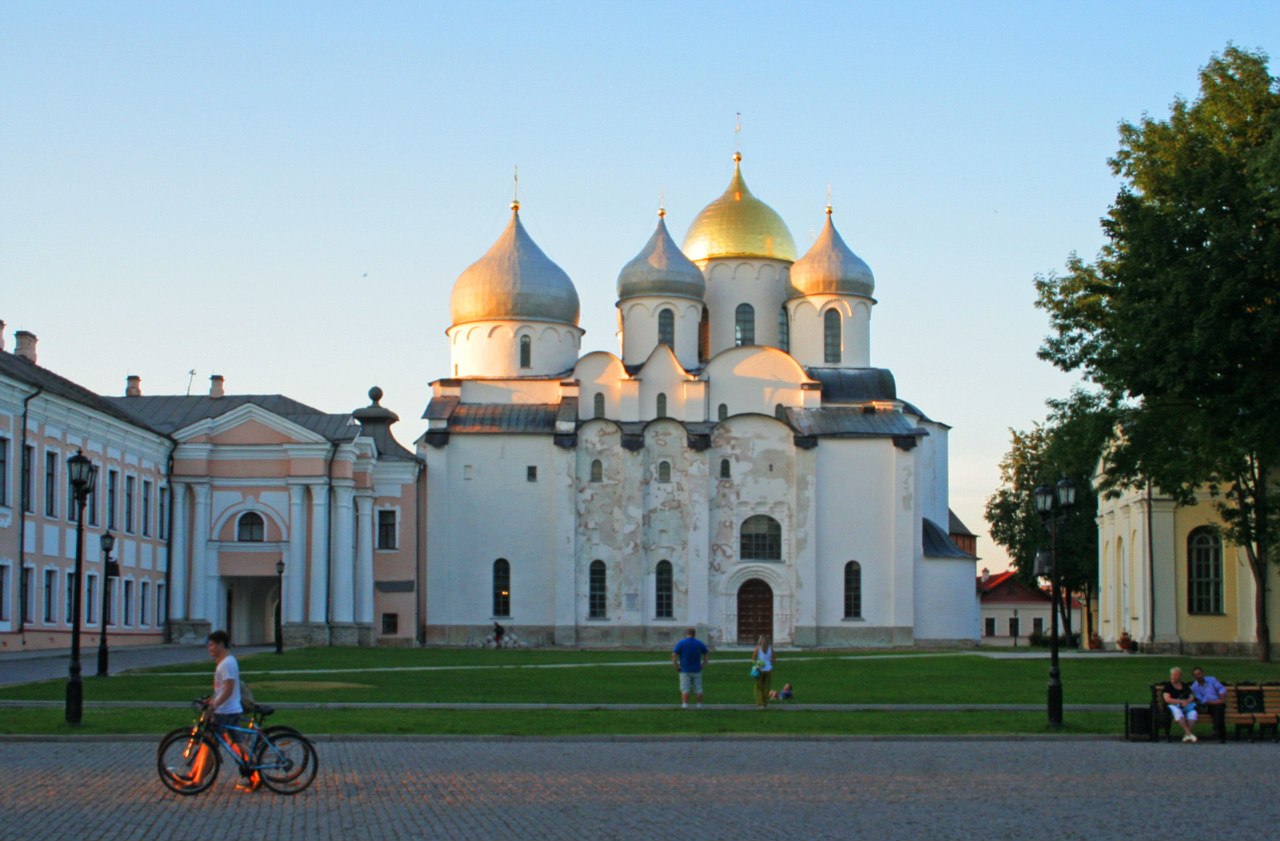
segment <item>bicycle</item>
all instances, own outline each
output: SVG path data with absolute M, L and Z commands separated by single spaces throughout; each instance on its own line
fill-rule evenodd
M 318 768 L 318 757 L 312 743 L 296 729 L 282 725 L 263 728 L 262 724 L 275 710 L 270 706 L 258 704 L 249 716 L 247 726 L 225 725 L 215 728 L 210 725 L 212 715 L 203 698 L 192 702 L 198 714 L 191 727 L 174 729 L 163 737 L 157 751 L 157 770 L 163 784 L 176 793 L 188 796 L 206 791 L 216 779 L 222 765 L 221 751 L 229 753 L 242 776 L 248 777 L 256 771 L 269 789 L 279 794 L 292 795 L 304 790 L 314 781 Z M 232 746 L 237 735 L 243 738 L 245 760 Z

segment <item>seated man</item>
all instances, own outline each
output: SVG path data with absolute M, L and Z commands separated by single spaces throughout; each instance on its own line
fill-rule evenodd
M 1196 666 L 1193 670 L 1193 680 L 1191 688 L 1198 709 L 1205 709 L 1211 716 L 1213 727 L 1213 735 L 1218 738 L 1225 738 L 1225 701 L 1227 692 L 1226 687 L 1213 676 L 1206 676 L 1203 668 Z
M 1161 694 L 1175 722 L 1179 724 L 1184 731 L 1183 741 L 1194 743 L 1197 739 L 1192 732 L 1192 728 L 1197 718 L 1197 714 L 1191 688 L 1182 681 L 1182 672 L 1180 668 L 1174 666 L 1170 672 L 1170 680 L 1163 685 Z

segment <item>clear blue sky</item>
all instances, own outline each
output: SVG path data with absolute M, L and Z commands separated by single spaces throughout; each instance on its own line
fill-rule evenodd
M 1071 250 L 1092 257 L 1103 242 L 1097 224 L 1119 187 L 1107 168 L 1120 121 L 1165 114 L 1175 95 L 1196 96 L 1198 68 L 1228 44 L 1280 51 L 1280 4 L 1264 2 L 507 3 L 7 2 L 0 4 L 0 312 L 9 342 L 19 328 L 38 334 L 41 363 L 97 391 L 122 394 L 127 373 L 140 374 L 145 394 L 185 393 L 192 368 L 197 393 L 219 372 L 236 393 L 285 393 L 329 412 L 354 409 L 377 382 L 406 442 L 421 432 L 429 382 L 448 373 L 448 298 L 453 281 L 501 233 L 518 164 L 523 221 L 536 242 L 573 278 L 583 303 L 584 350 L 616 350 L 614 281 L 651 234 L 660 194 L 678 240 L 697 211 L 722 192 L 731 173 L 735 112 L 743 113 L 744 173 L 754 192 L 784 216 L 802 252 L 821 223 L 829 184 L 840 232 L 876 273 L 871 361 L 894 372 L 900 395 L 951 426 L 952 507 L 980 537 L 980 552 L 994 569 L 1006 563 L 981 518 L 1012 428 L 1043 418 L 1045 398 L 1065 395 L 1073 380 L 1034 358 L 1048 324 L 1032 304 L 1034 274 L 1060 269 Z

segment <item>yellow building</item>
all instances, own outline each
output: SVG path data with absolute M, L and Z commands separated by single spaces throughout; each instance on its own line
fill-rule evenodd
M 1255 582 L 1246 553 L 1217 533 L 1221 520 L 1207 492 L 1200 494 L 1195 505 L 1182 506 L 1152 487 L 1130 488 L 1115 498 L 1098 498 L 1099 560 L 1098 632 L 1107 646 L 1114 646 L 1125 632 L 1146 650 L 1197 654 L 1256 655 Z M 1276 635 L 1280 627 L 1280 608 L 1274 595 L 1280 590 L 1280 566 L 1270 565 L 1268 610 L 1273 655 L 1277 654 Z

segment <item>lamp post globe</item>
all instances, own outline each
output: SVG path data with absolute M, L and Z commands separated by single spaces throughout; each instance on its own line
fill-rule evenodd
M 107 629 L 110 603 L 109 592 L 109 583 L 111 579 L 119 577 L 119 570 L 118 563 L 111 558 L 111 553 L 114 548 L 116 540 L 111 532 L 107 531 L 100 538 L 100 544 L 103 566 L 102 605 L 97 667 L 97 676 L 106 677 L 109 673 L 109 655 L 107 639 Z
M 80 724 L 83 712 L 83 686 L 81 672 L 80 626 L 82 610 L 83 553 L 84 535 L 84 514 L 87 498 L 95 483 L 97 467 L 79 450 L 67 460 L 67 472 L 76 511 L 76 543 L 72 590 L 72 640 L 64 719 L 70 724 Z

